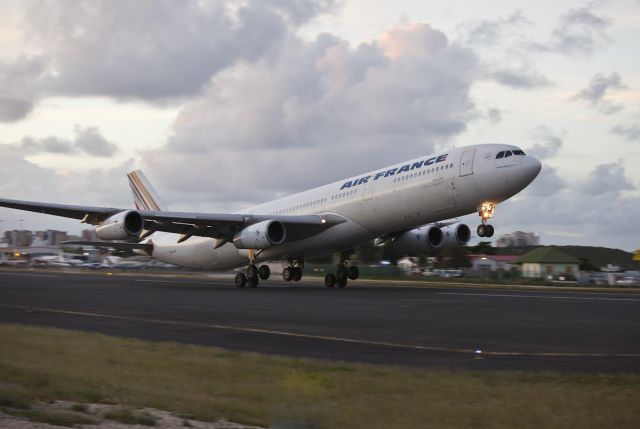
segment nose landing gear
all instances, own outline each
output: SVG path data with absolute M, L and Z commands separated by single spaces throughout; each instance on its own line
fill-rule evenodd
M 494 226 L 487 224 L 488 220 L 493 217 L 495 209 L 495 204 L 493 203 L 487 202 L 480 205 L 478 212 L 482 219 L 482 223 L 477 228 L 477 235 L 480 237 L 492 237 L 494 234 Z

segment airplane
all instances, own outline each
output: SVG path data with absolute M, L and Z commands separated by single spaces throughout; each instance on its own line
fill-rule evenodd
M 453 218 L 477 212 L 482 219 L 476 230 L 478 237 L 492 237 L 495 228 L 487 222 L 494 216 L 496 205 L 519 193 L 535 179 L 541 170 L 541 162 L 512 144 L 480 144 L 451 149 L 368 172 L 233 213 L 203 213 L 166 211 L 162 202 L 142 172 L 138 170 L 128 174 L 136 209 L 80 206 L 0 199 L 0 206 L 77 219 L 96 226 L 96 235 L 102 240 L 123 240 L 107 242 L 72 241 L 66 244 L 81 244 L 135 250 L 167 263 L 199 269 L 215 270 L 245 267 L 235 278 L 236 287 L 254 286 L 270 277 L 269 261 L 283 261 L 286 265 L 282 274 L 286 281 L 300 281 L 305 259 L 340 252 L 340 259 L 336 271 L 325 275 L 325 287 L 342 287 L 359 277 L 359 268 L 349 262 L 356 246 L 370 241 L 376 246 L 393 245 L 410 254 L 437 248 L 444 245 L 465 245 L 471 237 L 471 229 Z

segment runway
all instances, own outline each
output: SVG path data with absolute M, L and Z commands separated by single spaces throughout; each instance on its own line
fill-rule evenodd
M 0 322 L 31 324 L 96 332 L 155 341 L 171 341 L 279 355 L 409 366 L 487 370 L 544 370 L 606 372 L 638 372 L 640 368 L 640 294 L 530 291 L 504 289 L 454 288 L 449 286 L 407 287 L 373 285 L 364 280 L 353 281 L 346 289 L 328 289 L 316 282 L 287 283 L 278 279 L 262 282 L 257 289 L 236 289 L 231 280 L 149 276 L 111 276 L 103 274 L 71 274 L 18 270 L 0 272 Z

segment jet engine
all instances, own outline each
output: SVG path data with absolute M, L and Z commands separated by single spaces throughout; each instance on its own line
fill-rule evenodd
M 283 243 L 286 237 L 286 230 L 284 225 L 281 221 L 273 220 L 267 220 L 248 226 L 234 236 L 233 243 L 237 249 L 263 249 Z
M 144 228 L 144 220 L 142 216 L 138 211 L 128 210 L 116 214 L 108 218 L 100 225 L 95 230 L 97 237 L 103 240 L 125 240 L 138 237 Z
M 469 227 L 465 224 L 461 223 L 451 225 L 441 228 L 443 233 L 443 239 L 442 246 L 447 247 L 452 247 L 467 244 L 471 237 L 471 232 Z
M 443 232 L 439 227 L 432 225 L 427 225 L 403 233 L 396 238 L 393 242 L 393 246 L 408 254 L 416 254 L 439 248 L 442 244 L 443 238 Z

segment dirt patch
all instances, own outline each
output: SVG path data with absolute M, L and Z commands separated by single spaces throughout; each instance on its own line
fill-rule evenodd
M 4 409 L 5 412 L 0 411 L 0 429 L 58 429 L 62 427 L 68 427 L 94 429 L 135 429 L 148 428 L 167 429 L 184 428 L 207 429 L 264 429 L 254 426 L 249 426 L 222 420 L 211 422 L 205 422 L 179 416 L 169 412 L 150 408 L 136 409 L 117 405 L 95 404 L 85 404 L 63 401 L 58 401 L 51 403 L 35 403 L 28 411 Z

